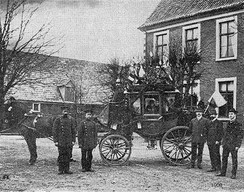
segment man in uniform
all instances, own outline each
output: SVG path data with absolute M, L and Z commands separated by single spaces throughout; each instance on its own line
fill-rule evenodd
M 58 174 L 73 174 L 70 170 L 70 152 L 72 147 L 75 143 L 76 131 L 76 124 L 72 118 L 72 117 L 68 115 L 68 108 L 64 106 L 63 108 L 62 106 L 62 116 L 56 118 L 54 122 L 53 129 L 53 137 L 55 145 L 56 146 L 58 147 L 59 156 L 58 157 Z
M 222 162 L 222 166 L 221 173 L 217 174 L 217 176 L 226 176 L 226 172 L 227 168 L 228 160 L 229 153 L 231 153 L 232 159 L 232 173 L 231 177 L 232 179 L 236 179 L 237 168 L 238 164 L 237 158 L 238 150 L 240 147 L 242 142 L 243 136 L 243 131 L 241 127 L 242 125 L 237 121 L 236 116 L 237 112 L 233 107 L 229 112 L 229 121 L 227 125 L 227 127 L 225 131 L 222 144 L 223 146 Z
M 200 169 L 202 169 L 202 164 L 201 166 L 202 160 L 202 156 L 205 140 L 206 142 L 206 132 L 210 125 L 210 121 L 202 116 L 203 112 L 202 109 L 199 108 L 195 110 L 196 114 L 196 117 L 191 120 L 189 126 L 190 130 L 192 133 L 192 149 L 191 164 L 191 168 L 194 168 L 196 159 L 197 159 L 197 167 Z
M 217 114 L 215 110 L 211 110 L 213 111 L 210 111 L 210 117 L 211 121 L 210 122 L 210 126 L 208 130 L 207 131 L 207 143 L 209 151 L 209 154 L 211 162 L 211 169 L 206 172 L 216 172 L 214 171 L 220 172 L 221 168 L 220 149 L 220 145 L 223 135 L 223 123 L 217 119 Z
M 81 158 L 82 172 L 95 172 L 91 168 L 93 156 L 92 153 L 93 149 L 96 147 L 97 143 L 97 128 L 96 124 L 92 119 L 92 111 L 93 110 L 89 109 L 85 111 L 85 119 L 78 128 L 78 142 L 79 146 L 81 149 Z

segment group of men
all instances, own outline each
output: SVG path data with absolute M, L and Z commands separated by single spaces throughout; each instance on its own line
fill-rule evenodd
M 55 144 L 58 148 L 58 154 L 59 152 L 58 161 L 58 174 L 73 174 L 70 170 L 70 159 L 72 155 L 72 148 L 75 143 L 76 139 L 76 135 L 78 135 L 78 140 L 78 144 L 81 149 L 81 158 L 82 172 L 92 172 L 95 170 L 91 169 L 92 161 L 92 157 L 93 159 L 92 153 L 93 149 L 97 146 L 97 130 L 96 123 L 92 119 L 92 111 L 93 110 L 89 109 L 85 111 L 85 120 L 77 123 L 74 118 L 69 115 L 69 110 L 67 107 L 63 107 L 61 116 L 56 118 L 53 125 L 53 139 Z M 78 134 L 77 133 L 78 130 Z
M 210 119 L 203 117 L 203 110 L 199 108 L 195 111 L 197 116 L 191 120 L 189 126 L 190 130 L 192 133 L 192 149 L 191 164 L 191 168 L 195 168 L 195 163 L 197 160 L 197 167 L 202 170 L 202 158 L 203 150 L 205 142 L 207 142 L 211 163 L 211 169 L 207 172 L 216 172 L 216 176 L 226 176 L 227 167 L 229 154 L 231 153 L 232 159 L 232 173 L 231 178 L 236 180 L 237 167 L 238 163 L 237 158 L 238 150 L 241 145 L 243 137 L 243 133 L 242 126 L 236 119 L 237 111 L 233 108 L 229 110 L 229 119 L 225 131 L 223 128 L 223 123 L 217 119 L 217 114 L 215 110 L 210 111 Z M 222 163 L 221 165 L 220 145 L 224 146 L 223 147 L 222 159 Z

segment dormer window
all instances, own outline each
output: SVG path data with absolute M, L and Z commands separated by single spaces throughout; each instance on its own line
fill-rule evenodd
M 67 101 L 74 102 L 75 100 L 75 89 L 73 84 L 70 80 L 69 82 L 63 85 L 58 86 L 58 89 L 61 97 L 63 101 Z

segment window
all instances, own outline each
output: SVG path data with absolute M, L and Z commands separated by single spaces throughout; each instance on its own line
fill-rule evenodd
M 141 114 L 141 98 L 137 96 L 139 95 L 135 94 L 131 94 L 130 97 L 131 104 L 135 113 L 137 114 Z
M 221 118 L 227 118 L 228 116 L 229 109 L 233 107 L 235 108 L 236 106 L 236 78 L 224 78 L 222 79 L 216 79 L 216 87 L 227 102 L 225 105 L 218 108 L 219 116 Z
M 75 100 L 75 92 L 73 83 L 70 80 L 70 82 L 64 85 L 61 85 L 57 87 L 60 94 L 62 100 L 65 101 L 69 101 L 74 102 Z
M 186 48 L 192 49 L 193 48 L 197 48 L 199 51 L 200 47 L 200 24 L 194 24 L 196 25 L 192 25 L 183 27 L 182 36 L 182 41 L 183 49 Z
M 66 86 L 65 89 L 65 101 L 69 101 L 73 102 L 75 97 L 73 88 L 71 87 Z
M 162 102 L 164 106 L 163 107 L 163 108 L 167 114 L 167 112 L 172 112 L 175 106 L 175 99 L 176 101 L 175 96 L 175 94 L 166 94 L 165 97 L 165 102 Z
M 154 55 L 159 58 L 160 62 L 164 65 L 168 65 L 167 64 L 169 49 L 169 31 L 162 31 L 164 32 L 159 32 L 154 34 Z
M 222 19 L 216 21 L 216 60 L 221 60 L 236 59 L 237 57 L 237 16 L 236 16 L 234 17 L 233 17 Z
M 40 108 L 40 103 L 33 103 L 32 106 L 32 110 L 35 112 L 40 112 L 41 111 Z
M 151 115 L 158 115 L 160 114 L 159 99 L 159 95 L 145 95 L 144 98 L 144 114 Z

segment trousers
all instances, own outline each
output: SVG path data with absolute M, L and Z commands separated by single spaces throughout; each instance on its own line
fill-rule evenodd
M 193 142 L 191 148 L 192 148 L 191 151 L 192 149 L 191 163 L 194 164 L 195 164 L 196 159 L 197 159 L 197 163 L 199 166 L 202 162 L 202 157 L 204 145 L 204 143 L 197 143 Z
M 226 146 L 223 146 L 222 162 L 222 166 L 221 173 L 225 175 L 226 173 L 228 161 L 229 154 L 231 153 L 232 161 L 232 175 L 236 175 L 237 171 L 238 163 L 238 159 L 237 161 L 238 157 L 238 151 L 234 148 L 230 148 Z
M 82 169 L 88 170 L 91 169 L 92 159 L 93 159 L 92 150 L 94 149 L 81 149 L 82 157 L 81 156 L 81 161 Z
M 208 144 L 208 146 L 210 158 L 212 168 L 217 170 L 220 171 L 221 169 L 221 164 L 220 149 L 220 145 L 218 144 Z
M 59 154 L 58 159 L 59 172 L 68 172 L 70 167 L 70 147 L 68 146 L 58 146 L 58 150 Z

